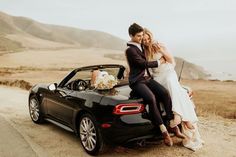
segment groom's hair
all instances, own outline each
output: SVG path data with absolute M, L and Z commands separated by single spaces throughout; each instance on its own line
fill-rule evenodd
M 128 30 L 129 34 L 133 36 L 135 36 L 136 33 L 139 33 L 143 31 L 144 30 L 143 27 L 142 27 L 139 25 L 135 23 L 134 23 L 131 25 L 130 26 Z

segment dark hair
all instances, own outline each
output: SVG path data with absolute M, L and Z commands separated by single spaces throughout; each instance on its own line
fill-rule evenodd
M 135 23 L 134 23 L 131 25 L 130 26 L 128 30 L 129 34 L 133 36 L 135 36 L 136 33 L 139 33 L 143 31 L 144 29 L 139 25 Z

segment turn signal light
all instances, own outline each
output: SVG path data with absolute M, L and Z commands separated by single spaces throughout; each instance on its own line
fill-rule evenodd
M 111 124 L 105 123 L 100 126 L 103 128 L 110 128 L 111 126 Z

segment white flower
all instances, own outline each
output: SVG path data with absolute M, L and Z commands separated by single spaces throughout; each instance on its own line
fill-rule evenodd
M 117 85 L 118 82 L 116 78 L 112 75 L 107 74 L 105 75 L 101 75 L 98 77 L 97 78 L 95 81 L 95 88 L 100 89 L 111 89 L 116 85 Z

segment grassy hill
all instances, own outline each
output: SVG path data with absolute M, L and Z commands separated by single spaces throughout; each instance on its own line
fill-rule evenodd
M 86 30 L 70 27 L 61 26 L 45 24 L 38 22 L 28 18 L 23 17 L 11 16 L 0 11 L 0 27 L 1 25 L 0 34 L 0 53 L 10 52 L 14 52 L 19 51 L 25 49 L 48 49 L 81 48 L 100 48 L 108 51 L 115 50 L 123 51 L 126 46 L 125 41 L 117 37 L 107 33 L 99 31 L 91 30 Z M 183 61 L 185 62 L 182 77 L 189 79 L 205 79 L 208 75 L 203 68 L 188 62 L 180 58 L 176 58 L 177 65 L 176 70 L 179 75 Z M 125 57 L 124 54 L 115 54 L 111 53 L 106 54 L 103 56 L 112 59 L 125 61 Z
M 23 47 L 21 43 L 14 41 L 11 40 L 7 38 L 2 35 L 0 35 L 0 51 L 5 52 L 10 52 L 21 51 L 19 50 L 23 49 Z
M 69 47 L 86 48 L 88 47 L 101 48 L 119 50 L 123 50 L 125 46 L 125 41 L 119 38 L 107 33 L 99 31 L 91 30 L 84 30 L 76 28 L 45 24 L 38 22 L 28 18 L 23 17 L 11 16 L 0 11 L 0 26 L 1 24 L 0 34 L 6 38 L 7 38 L 13 42 L 16 41 L 22 44 L 17 46 L 20 48 L 23 45 L 28 45 L 22 47 L 29 48 L 43 48 L 43 44 L 34 45 L 41 42 L 35 42 L 31 44 L 24 43 L 25 40 L 21 41 L 17 40 L 18 36 L 22 38 L 27 38 L 27 39 L 31 38 L 35 41 L 36 39 L 40 41 L 44 40 L 44 41 L 49 41 L 57 44 L 58 48 L 60 43 L 62 48 L 66 46 Z M 4 49 L 1 45 L 0 49 Z M 49 46 L 45 48 L 50 48 Z M 10 41 L 7 42 L 10 43 Z

